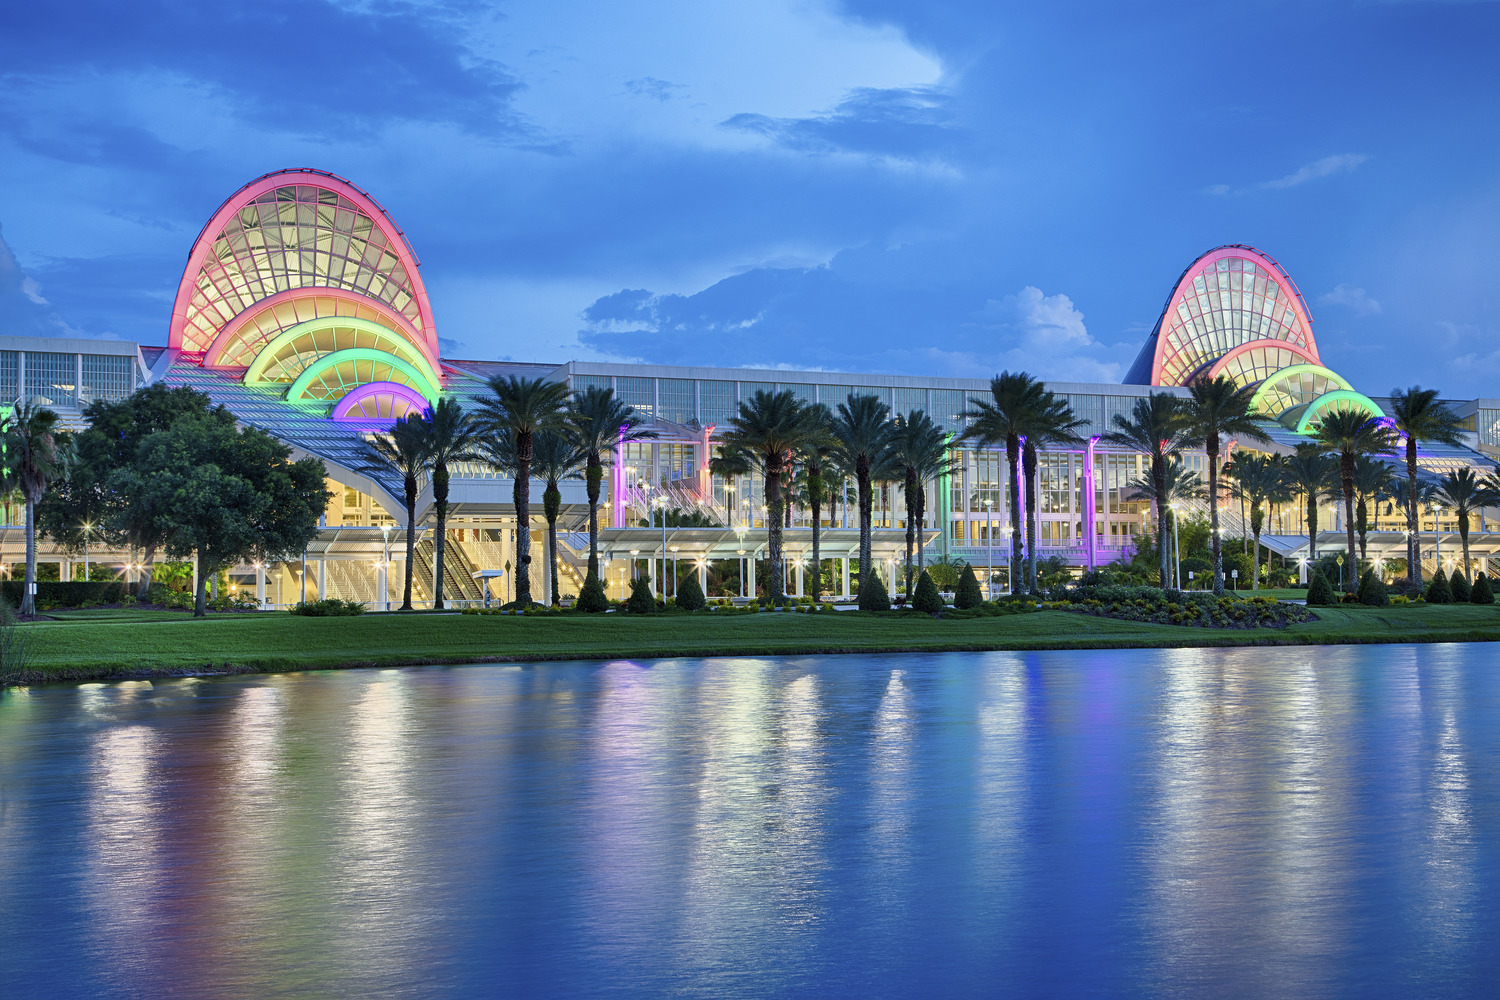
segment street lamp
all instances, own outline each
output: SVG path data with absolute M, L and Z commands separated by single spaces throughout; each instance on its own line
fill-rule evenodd
M 673 545 L 670 550 L 673 554 L 672 557 L 672 574 L 671 576 L 674 596 L 675 596 L 677 585 L 678 570 L 677 563 L 678 559 L 676 554 L 679 550 L 679 546 Z M 663 596 L 666 597 L 664 585 L 663 592 Z
M 987 569 L 986 584 L 986 599 L 993 599 L 993 523 L 991 517 L 991 507 L 993 500 L 987 497 L 983 502 L 986 515 Z
M 90 578 L 89 537 L 94 525 L 85 520 L 82 525 L 84 540 L 85 570 L 84 579 L 86 583 Z
M 1007 585 L 1010 592 L 1015 593 L 1013 570 L 1013 548 L 1011 544 L 1011 537 L 1015 532 L 1010 524 L 1004 524 L 1001 529 L 1002 534 L 1006 541 L 1005 552 L 1007 563 Z

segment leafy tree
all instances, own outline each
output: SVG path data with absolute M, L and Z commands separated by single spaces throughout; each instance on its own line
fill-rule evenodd
M 1425 597 L 1426 601 L 1433 604 L 1448 604 L 1453 602 L 1453 593 L 1441 567 L 1438 567 L 1429 581 Z
M 565 383 L 521 377 L 496 375 L 488 381 L 488 393 L 479 399 L 476 420 L 482 430 L 492 435 L 509 434 L 513 442 L 514 464 L 513 503 L 517 518 L 516 599 L 523 607 L 532 603 L 530 580 L 531 550 L 530 528 L 531 524 L 530 505 L 531 476 L 535 435 L 541 431 L 560 430 L 564 422 L 568 391 Z M 590 560 L 597 571 L 597 558 Z
M 1407 553 L 1409 585 L 1416 588 L 1420 583 L 1420 571 L 1418 525 L 1418 442 L 1460 443 L 1460 418 L 1439 401 L 1437 391 L 1414 386 L 1408 389 L 1394 389 L 1390 398 L 1394 430 L 1405 439 L 1408 490 L 1407 495 Z
M 963 571 L 967 566 L 966 562 L 959 557 L 948 555 L 936 558 L 928 568 L 929 572 L 940 591 L 954 591 L 958 584 Z
M 834 445 L 833 452 L 845 467 L 853 470 L 858 495 L 859 543 L 861 607 L 864 601 L 865 581 L 873 576 L 871 544 L 872 482 L 885 476 L 890 463 L 889 448 L 889 408 L 874 395 L 858 395 L 851 393 L 845 402 L 839 404 L 831 428 Z M 885 599 L 888 608 L 888 594 Z
M 888 592 L 877 570 L 873 569 L 869 573 L 861 575 L 858 599 L 858 608 L 862 611 L 890 611 L 891 604 Z
M 1203 484 L 1197 473 L 1185 467 L 1180 456 L 1173 455 L 1158 475 L 1154 470 L 1147 476 L 1134 478 L 1127 483 L 1127 499 L 1149 501 L 1161 512 L 1172 511 L 1187 501 L 1202 499 L 1204 492 Z M 1165 569 L 1161 585 L 1164 589 L 1172 584 L 1174 575 L 1171 571 L 1174 534 L 1180 542 L 1183 536 L 1187 535 L 1184 551 L 1191 553 L 1193 549 L 1191 533 L 1180 529 L 1174 533 L 1168 526 L 1164 531 L 1159 560 Z
M 1487 507 L 1500 505 L 1500 493 L 1488 478 L 1481 478 L 1470 468 L 1466 467 L 1444 475 L 1437 485 L 1435 499 L 1452 510 L 1456 519 L 1462 547 L 1464 573 L 1468 572 L 1472 566 L 1469 544 L 1469 533 L 1472 516 Z M 1459 595 L 1455 587 L 1455 599 Z
M 917 572 L 922 570 L 920 552 L 923 526 L 925 519 L 926 483 L 946 472 L 951 466 L 946 432 L 921 410 L 913 410 L 908 415 L 896 415 L 891 428 L 890 450 L 891 464 L 902 473 L 906 515 L 905 550 L 905 581 L 907 592 L 912 593 L 913 573 L 913 548 L 918 548 Z
M 1308 442 L 1297 445 L 1295 454 L 1285 457 L 1284 464 L 1288 485 L 1293 488 L 1303 497 L 1305 502 L 1309 545 L 1308 554 L 1309 565 L 1316 561 L 1316 537 L 1318 529 L 1318 506 L 1320 501 L 1336 499 L 1339 495 L 1338 468 L 1336 460 L 1324 452 L 1317 443 Z
M 425 435 L 422 430 L 420 418 L 415 415 L 398 417 L 388 432 L 375 435 L 367 442 L 364 460 L 359 467 L 360 471 L 398 476 L 402 479 L 406 522 L 405 528 L 406 548 L 402 610 L 412 610 L 413 575 L 415 559 L 416 507 L 419 491 L 419 479 L 426 472 Z
M 1449 578 L 1450 589 L 1454 603 L 1470 603 L 1472 590 L 1462 569 L 1455 569 Z
M 783 490 L 783 479 L 813 433 L 813 424 L 808 418 L 806 406 L 789 390 L 772 393 L 757 389 L 750 400 L 742 400 L 729 429 L 722 437 L 721 453 L 733 461 L 748 463 L 762 473 L 766 500 L 767 552 L 770 574 L 768 597 L 777 604 L 785 600 L 785 568 L 782 547 L 785 496 Z
M 1336 454 L 1345 512 L 1346 552 L 1344 589 L 1351 593 L 1356 587 L 1355 522 L 1354 510 L 1356 491 L 1355 476 L 1357 456 L 1370 456 L 1393 451 L 1395 447 L 1394 435 L 1385 423 L 1370 417 L 1362 411 L 1350 407 L 1325 413 L 1313 430 L 1313 439 L 1326 449 Z
M 433 608 L 444 608 L 444 574 L 450 473 L 449 464 L 481 459 L 478 426 L 452 397 L 444 397 L 418 417 L 414 426 L 421 439 L 421 448 L 432 484 L 434 510 L 436 519 L 434 549 L 435 575 Z M 518 597 L 524 593 L 529 602 L 529 591 L 518 588 Z M 529 537 L 523 527 L 517 535 Z M 523 526 L 529 524 L 529 520 L 517 522 Z M 518 570 L 518 581 L 524 575 Z
M 1490 581 L 1486 573 L 1481 572 L 1476 577 L 1470 596 L 1470 602 L 1477 605 L 1491 605 L 1495 603 L 1495 599 Z
M 958 581 L 955 594 L 954 607 L 961 609 L 968 609 L 976 607 L 985 601 L 976 575 L 971 565 L 965 565 Z
M 698 611 L 706 607 L 706 600 L 697 580 L 697 573 L 689 572 L 678 584 L 676 600 L 678 607 L 688 611 Z
M 1165 498 L 1169 495 L 1168 476 L 1168 462 L 1189 445 L 1191 440 L 1180 399 L 1168 393 L 1157 392 L 1136 401 L 1128 417 L 1116 413 L 1111 422 L 1115 430 L 1103 436 L 1105 441 L 1146 454 L 1149 458 L 1149 475 L 1155 497 Z M 1170 538 L 1169 509 L 1165 503 L 1156 503 L 1156 538 L 1164 540 Z M 1161 543 L 1158 547 L 1159 586 L 1165 589 L 1169 584 L 1169 546 Z
M 1324 606 L 1336 603 L 1336 599 L 1332 586 L 1320 570 L 1314 569 L 1310 578 L 1306 601 L 1307 606 Z
M 1374 570 L 1366 570 L 1361 579 L 1358 594 L 1358 599 L 1361 604 L 1369 606 L 1387 606 L 1390 602 L 1386 587 Z
M 918 579 L 912 601 L 912 606 L 918 611 L 930 614 L 939 613 L 946 607 L 929 573 L 924 570 Z
M 648 582 L 644 577 L 637 577 L 632 584 L 630 595 L 625 604 L 625 611 L 634 614 L 647 614 L 656 611 L 656 604 Z
M 1208 472 L 1208 498 L 1212 560 L 1212 588 L 1215 594 L 1223 594 L 1222 542 L 1219 521 L 1219 458 L 1223 440 L 1230 438 L 1267 443 L 1271 443 L 1250 410 L 1256 389 L 1255 385 L 1240 386 L 1229 376 L 1209 377 L 1205 375 L 1195 379 L 1189 385 L 1189 398 L 1184 401 L 1183 412 L 1188 434 L 1196 441 L 1201 441 L 1206 453 Z
M 565 418 L 585 456 L 585 478 L 589 507 L 589 545 L 588 572 L 597 578 L 599 574 L 598 553 L 598 511 L 603 479 L 603 455 L 620 444 L 654 437 L 656 432 L 642 428 L 643 418 L 634 408 L 620 401 L 610 388 L 590 387 L 573 395 L 567 404 Z
M 1278 456 L 1237 451 L 1235 458 L 1225 470 L 1235 484 L 1235 492 L 1249 504 L 1255 555 L 1252 568 L 1252 590 L 1258 590 L 1260 583 L 1260 537 L 1264 527 L 1267 505 L 1285 502 L 1292 497 L 1287 485 L 1285 469 Z
M 20 614 L 35 615 L 36 551 L 36 507 L 51 483 L 67 476 L 73 453 L 70 436 L 56 429 L 58 414 L 29 400 L 17 402 L 13 412 L 0 421 L 0 435 L 4 449 L 6 489 L 19 487 L 25 501 L 26 568 Z
M 140 466 L 142 497 L 157 513 L 168 555 L 183 558 L 197 554 L 199 572 L 194 614 L 201 617 L 205 612 L 207 581 L 221 570 L 250 559 L 273 561 L 303 550 L 317 534 L 319 521 L 331 496 L 325 485 L 326 467 L 316 458 L 289 462 L 290 449 L 258 428 L 236 429 L 233 418 L 219 412 L 182 416 L 167 430 L 154 433 L 143 442 Z

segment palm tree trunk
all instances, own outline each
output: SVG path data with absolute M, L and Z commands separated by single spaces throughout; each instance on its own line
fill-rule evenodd
M 1255 547 L 1255 556 L 1252 567 L 1252 591 L 1258 591 L 1259 587 L 1259 542 L 1260 532 L 1259 528 L 1253 528 Z
M 1307 499 L 1307 525 L 1309 540 L 1308 574 L 1310 579 L 1316 555 L 1315 550 L 1315 545 L 1318 523 L 1318 514 L 1316 498 L 1316 489 L 1309 492 Z
M 1020 451 L 1019 438 L 1016 434 L 1007 435 L 1006 445 L 1010 484 L 1009 511 L 1009 518 L 1011 526 L 1011 557 L 1008 569 L 1010 578 L 1008 582 L 1010 591 L 1013 595 L 1021 592 L 1016 583 L 1016 567 L 1021 565 L 1021 548 L 1023 537 L 1021 521 Z
M 768 469 L 765 478 L 765 489 L 767 501 L 767 517 L 768 553 L 770 576 L 770 599 L 779 604 L 785 600 L 784 569 L 782 558 L 783 504 L 781 474 L 779 469 L 774 470 Z
M 1367 561 L 1367 537 L 1369 529 L 1368 516 L 1368 498 L 1361 498 L 1356 509 L 1356 516 L 1357 520 L 1356 529 L 1359 540 L 1360 557 L 1361 561 Z
M 194 601 L 194 617 L 206 617 L 206 604 L 208 579 L 211 574 L 205 571 L 206 567 L 200 554 L 198 558 L 199 565 L 198 570 L 198 578 L 196 582 Z M 324 599 L 322 594 L 319 599 Z
M 1166 461 L 1164 455 L 1153 454 L 1151 458 L 1152 467 L 1151 471 L 1156 498 L 1159 557 L 1160 588 L 1167 589 L 1172 578 L 1170 570 L 1170 544 L 1168 532 L 1168 521 L 1169 509 L 1166 499 Z
M 1023 461 L 1025 476 L 1026 508 L 1026 529 L 1027 541 L 1026 564 L 1027 585 L 1030 593 L 1035 594 L 1039 593 L 1036 568 L 1037 558 L 1038 513 L 1036 476 L 1037 464 L 1037 453 L 1035 447 L 1028 441 L 1023 448 Z
M 449 475 L 445 463 L 436 464 L 433 474 L 434 500 L 437 521 L 434 548 L 435 570 L 434 597 L 434 609 L 444 609 L 444 580 L 447 507 Z
M 1218 465 L 1219 443 L 1217 432 L 1207 435 L 1206 452 L 1208 467 L 1210 526 L 1210 541 L 1212 557 L 1212 576 L 1213 592 L 1221 597 L 1224 591 L 1222 564 L 1222 541 L 1220 535 L 1218 483 Z
M 862 587 L 869 577 L 872 558 L 871 545 L 871 530 L 872 502 L 870 476 L 868 459 L 861 456 L 856 465 L 856 474 L 859 510 L 858 514 L 860 538 L 859 546 L 860 556 L 860 578 Z
M 598 452 L 590 451 L 587 458 L 586 484 L 589 508 L 589 542 L 588 573 L 598 579 L 598 508 L 602 485 L 602 463 Z
M 905 536 L 905 582 L 908 599 L 913 595 L 913 552 L 915 541 L 914 509 L 915 505 L 914 497 L 916 476 L 913 470 L 907 469 L 905 483 L 906 531 Z
M 513 491 L 513 504 L 517 518 L 516 548 L 517 552 L 515 581 L 516 585 L 516 602 L 523 607 L 532 603 L 530 573 L 530 511 L 529 504 L 532 436 L 529 431 L 516 434 L 516 478 Z
M 404 584 L 403 601 L 400 610 L 413 610 L 412 598 L 416 528 L 415 521 L 415 511 L 417 495 L 417 484 L 415 475 L 410 475 L 405 478 L 405 502 L 407 519 L 406 532 L 406 555 L 404 571 Z
M 1421 577 L 1417 549 L 1419 544 L 1417 536 L 1417 454 L 1416 441 L 1414 437 L 1408 437 L 1406 458 L 1409 489 L 1407 518 L 1408 524 L 1407 546 L 1408 560 L 1408 582 L 1413 587 L 1419 586 Z
M 20 609 L 21 615 L 36 615 L 35 597 L 36 567 L 35 506 L 35 500 L 28 494 L 25 498 L 25 569 L 23 593 Z
M 821 574 L 820 531 L 822 480 L 820 473 L 809 468 L 808 487 L 812 524 L 812 601 L 817 604 L 821 597 Z
M 1345 510 L 1347 557 L 1347 566 L 1345 574 L 1345 593 L 1355 592 L 1358 568 L 1355 556 L 1354 499 L 1353 469 L 1354 457 L 1352 452 L 1345 452 L 1341 457 L 1341 476 Z
M 1471 569 L 1468 533 L 1469 533 L 1469 517 L 1466 510 L 1458 516 L 1458 525 L 1463 556 L 1463 572 L 1467 581 L 1469 577 Z
M 916 492 L 916 505 L 915 514 L 917 525 L 917 574 L 919 578 L 924 569 L 925 527 L 925 484 Z
M 557 532 L 557 518 L 549 516 L 547 521 L 548 527 L 548 553 L 551 583 L 550 603 L 554 607 L 560 606 L 559 572 Z
M 137 600 L 143 602 L 149 599 L 149 595 L 152 579 L 152 568 L 156 546 L 153 543 L 143 547 L 140 576 L 138 581 L 137 594 Z

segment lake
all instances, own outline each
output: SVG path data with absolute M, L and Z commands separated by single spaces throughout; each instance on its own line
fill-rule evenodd
M 59 997 L 1480 997 L 1500 992 L 1500 648 L 1479 645 L 874 655 L 416 668 L 37 687 L 0 696 L 0 996 Z

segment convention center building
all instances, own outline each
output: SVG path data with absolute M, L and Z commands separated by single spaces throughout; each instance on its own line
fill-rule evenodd
M 754 476 L 722 477 L 709 472 L 709 456 L 742 402 L 758 390 L 791 390 L 799 399 L 836 406 L 852 393 L 876 395 L 897 414 L 922 409 L 957 437 L 971 398 L 988 396 L 990 370 L 965 378 L 543 360 L 521 363 L 442 358 L 436 318 L 415 253 L 403 233 L 370 194 L 326 171 L 299 168 L 259 177 L 220 205 L 191 247 L 162 347 L 117 341 L 0 338 L 0 399 L 30 398 L 57 410 L 67 426 L 82 426 L 84 407 L 155 383 L 199 389 L 254 427 L 325 463 L 333 494 L 316 541 L 285 563 L 238 567 L 232 578 L 270 606 L 326 595 L 383 605 L 401 596 L 404 514 L 401 483 L 362 471 L 365 438 L 446 395 L 469 407 L 496 374 L 610 388 L 649 422 L 654 440 L 624 443 L 613 454 L 600 536 L 605 582 L 612 596 L 623 596 L 632 573 L 656 574 L 663 558 L 683 567 L 762 558 L 767 544 L 761 483 Z M 1248 246 L 1226 244 L 1194 259 L 1170 287 L 1163 311 L 1122 384 L 1048 382 L 1087 423 L 1076 446 L 1044 450 L 1037 470 L 1039 553 L 1083 570 L 1127 557 L 1151 520 L 1148 504 L 1132 498 L 1131 481 L 1144 474 L 1143 456 L 1104 442 L 1112 421 L 1150 392 L 1176 392 L 1204 371 L 1256 385 L 1255 408 L 1272 443 L 1255 450 L 1290 452 L 1329 409 L 1356 408 L 1381 417 L 1389 401 L 1354 387 L 1320 354 L 1308 306 L 1285 270 L 1267 254 Z M 542 552 L 541 483 L 533 483 L 532 524 L 517 526 L 509 478 L 474 463 L 452 470 L 445 591 L 451 600 L 508 599 L 517 530 L 533 533 L 533 552 Z M 922 538 L 928 557 L 959 557 L 1004 582 L 1009 546 L 1006 456 L 1001 450 L 956 443 L 953 472 L 930 486 Z M 1489 470 L 1500 451 L 1500 399 L 1448 400 L 1465 424 L 1463 445 L 1421 447 L 1420 465 L 1434 475 L 1469 465 Z M 563 482 L 561 592 L 577 593 L 587 556 L 586 499 L 582 481 Z M 858 532 L 849 503 L 824 512 L 821 549 L 836 595 L 850 593 L 851 567 L 857 571 Z M 875 557 L 889 572 L 903 558 L 905 531 L 900 483 L 882 483 L 875 489 Z M 1309 555 L 1300 503 L 1275 508 L 1262 543 L 1292 561 Z M 430 483 L 417 503 L 416 597 L 431 601 L 433 515 Z M 802 593 L 812 540 L 806 510 L 797 510 L 785 535 L 790 591 Z M 1425 514 L 1423 552 L 1429 570 L 1460 553 L 1455 527 L 1436 511 Z M 1404 517 L 1381 504 L 1369 540 L 1371 557 L 1405 557 Z M 1500 552 L 1493 510 L 1472 533 L 1473 573 Z M 1327 503 L 1320 515 L 1319 551 L 1343 546 L 1342 504 Z M 40 558 L 72 579 L 84 557 L 43 543 Z M 0 529 L 6 565 L 24 560 L 23 529 Z M 94 547 L 89 560 L 132 570 L 131 553 Z M 1221 505 L 1228 535 L 1245 532 L 1238 501 Z M 663 508 L 691 515 L 696 527 L 662 527 Z M 1185 462 L 1202 472 L 1205 458 L 1198 453 Z M 532 585 L 541 597 L 546 560 Z

